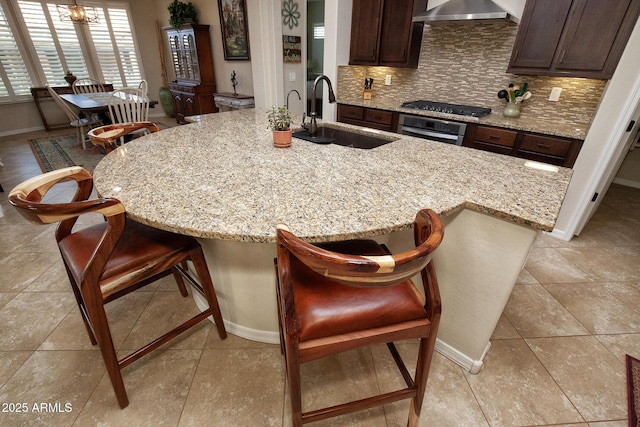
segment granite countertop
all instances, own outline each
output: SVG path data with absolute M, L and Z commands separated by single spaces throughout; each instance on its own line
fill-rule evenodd
M 336 102 L 344 104 L 380 109 L 414 115 L 419 115 L 454 121 L 472 123 L 524 131 L 577 139 L 584 140 L 588 130 L 588 126 L 568 124 L 546 120 L 541 120 L 535 117 L 528 117 L 524 115 L 517 118 L 513 118 L 505 117 L 501 111 L 493 111 L 488 115 L 481 118 L 468 117 L 456 115 L 403 108 L 399 107 L 403 102 L 381 98 L 369 100 L 364 100 L 360 98 L 346 97 L 342 97 Z
M 552 230 L 571 177 L 571 169 L 559 168 L 556 173 L 524 167 L 525 160 L 458 146 L 382 132 L 396 141 L 371 150 L 363 150 L 334 145 L 319 145 L 294 138 L 292 146 L 284 149 L 273 147 L 271 133 L 267 126 L 267 111 L 260 108 L 196 116 L 193 123 L 164 130 L 139 138 L 110 153 L 99 163 L 94 172 L 95 185 L 101 196 L 120 198 L 132 218 L 149 225 L 197 237 L 249 242 L 274 242 L 276 224 L 287 223 L 293 232 L 313 242 L 380 235 L 412 227 L 414 216 L 419 209 L 428 208 L 445 215 L 467 208 L 542 230 Z M 338 124 L 340 128 L 358 129 L 354 126 Z

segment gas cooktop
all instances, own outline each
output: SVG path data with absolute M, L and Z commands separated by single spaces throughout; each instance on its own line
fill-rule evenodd
M 487 115 L 492 112 L 490 108 L 453 104 L 420 100 L 403 103 L 401 107 L 405 108 L 429 111 L 453 114 L 465 116 L 480 117 Z

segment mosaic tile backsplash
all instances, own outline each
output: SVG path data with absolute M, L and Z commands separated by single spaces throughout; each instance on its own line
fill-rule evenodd
M 504 110 L 505 100 L 497 98 L 497 92 L 512 83 L 520 86 L 527 81 L 532 97 L 521 105 L 521 117 L 568 124 L 589 126 L 595 114 L 597 106 L 605 88 L 606 80 L 515 75 L 506 73 L 518 27 L 509 23 L 452 23 L 445 25 L 431 26 L 425 25 L 418 69 L 357 66 L 340 66 L 338 72 L 338 100 L 361 97 L 365 78 L 374 78 L 373 97 L 397 100 L 399 106 L 402 102 L 420 99 L 488 107 L 497 112 Z M 559 102 L 547 101 L 552 87 L 563 88 Z M 385 75 L 392 75 L 392 85 L 384 86 Z

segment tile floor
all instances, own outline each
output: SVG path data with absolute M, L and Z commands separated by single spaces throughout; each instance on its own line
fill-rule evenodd
M 53 228 L 28 225 L 8 204 L 6 193 L 0 193 L 0 420 L 0 425 L 107 426 L 291 426 L 283 362 L 278 346 L 257 343 L 234 337 L 220 342 L 211 324 L 204 324 L 181 339 L 124 369 L 124 378 L 131 403 L 125 410 L 119 410 L 98 351 L 90 345 L 71 294 L 53 237 Z M 479 375 L 470 374 L 437 353 L 434 359 L 421 424 L 425 426 L 626 426 L 625 352 L 640 357 L 640 190 L 614 185 L 582 235 L 568 243 L 540 235 L 493 337 L 492 346 Z M 317 375 L 306 383 L 308 405 L 320 404 L 345 396 L 353 397 L 368 389 L 392 387 L 397 380 L 388 368 L 390 361 L 383 348 L 359 351 L 305 366 L 305 372 Z M 191 298 L 180 298 L 169 278 L 151 288 L 134 293 L 108 306 L 118 349 L 130 349 L 168 322 L 189 314 L 196 308 Z M 42 133 L 0 138 L 0 182 L 7 192 L 20 181 L 40 173 L 26 140 Z M 403 426 L 406 422 L 408 403 L 400 403 L 315 424 L 319 426 Z M 412 356 L 416 343 L 404 343 L 401 350 Z M 26 407 L 26 413 L 15 412 Z

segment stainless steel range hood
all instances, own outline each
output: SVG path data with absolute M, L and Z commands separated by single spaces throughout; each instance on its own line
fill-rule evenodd
M 428 24 L 442 24 L 453 21 L 462 22 L 466 21 L 497 20 L 508 21 L 518 23 L 519 19 L 508 12 L 491 0 L 450 0 L 440 5 L 413 17 L 413 22 L 424 22 Z

